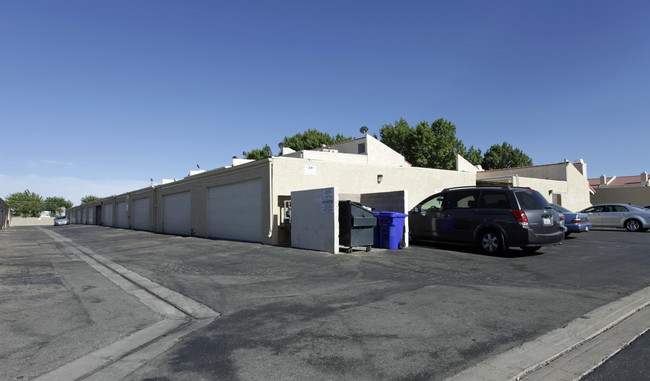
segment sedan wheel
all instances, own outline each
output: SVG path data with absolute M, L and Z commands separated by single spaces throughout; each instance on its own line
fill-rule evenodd
M 634 220 L 636 219 L 632 219 L 627 221 L 626 220 L 625 227 L 628 231 L 635 232 L 640 230 L 641 226 L 639 222 L 640 221 Z

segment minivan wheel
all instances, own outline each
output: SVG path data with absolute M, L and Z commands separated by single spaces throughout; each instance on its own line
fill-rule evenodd
M 628 231 L 635 232 L 640 230 L 641 226 L 641 225 L 638 220 L 634 219 L 630 219 L 625 222 L 625 227 Z
M 500 235 L 497 231 L 493 230 L 486 230 L 479 235 L 478 243 L 481 249 L 484 253 L 491 254 L 497 254 L 503 250 L 503 244 L 502 239 Z

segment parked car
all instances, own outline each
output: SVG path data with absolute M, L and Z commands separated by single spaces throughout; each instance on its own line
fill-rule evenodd
M 425 199 L 414 207 L 409 213 L 409 226 L 411 239 L 435 240 L 468 244 L 476 244 L 485 253 L 497 253 L 508 248 L 517 246 L 528 252 L 533 252 L 539 249 L 542 245 L 558 243 L 564 238 L 565 227 L 560 223 L 560 214 L 552 208 L 546 199 L 538 192 L 530 188 L 510 187 L 462 187 L 446 189 Z
M 590 221 L 594 227 L 605 227 L 624 228 L 630 231 L 647 231 L 650 227 L 650 210 L 635 205 L 619 203 L 613 204 L 601 204 L 592 206 L 581 211 L 581 213 L 587 213 Z
M 69 219 L 65 216 L 56 216 L 54 220 L 54 226 L 65 225 L 71 224 L 70 223 Z
M 569 236 L 572 233 L 588 232 L 591 229 L 592 225 L 589 221 L 588 214 L 584 213 L 579 213 L 573 212 L 566 208 L 562 206 L 555 204 L 550 204 L 554 209 L 565 216 L 565 220 L 564 225 L 567 229 L 565 233 L 565 237 Z

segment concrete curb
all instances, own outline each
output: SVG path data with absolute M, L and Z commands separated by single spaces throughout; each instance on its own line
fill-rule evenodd
M 162 320 L 121 340 L 84 356 L 36 378 L 34 380 L 69 380 L 73 379 L 104 380 L 112 380 L 124 377 L 148 361 L 168 350 L 182 337 L 209 324 L 221 315 L 201 304 L 123 267 L 92 251 L 50 230 L 39 228 L 56 242 L 61 243 L 65 250 L 78 257 L 129 294 L 137 298 L 159 316 Z
M 630 340 L 626 340 L 617 347 L 610 350 L 609 358 L 621 349 L 650 328 L 650 319 L 641 318 L 631 319 L 633 317 L 644 317 L 650 310 L 650 286 L 641 290 L 594 310 L 571 322 L 565 327 L 554 330 L 534 340 L 500 354 L 460 373 L 446 380 L 450 381 L 471 380 L 508 380 L 535 379 L 533 375 L 541 369 L 551 364 L 559 364 L 558 360 L 571 354 L 586 354 L 588 351 L 575 351 L 590 342 L 603 343 L 608 340 L 595 340 L 608 331 L 617 328 L 621 331 L 635 332 Z M 591 363 L 584 364 L 576 368 L 587 368 L 587 371 L 576 376 L 569 373 L 575 373 L 556 366 L 553 368 L 558 372 L 553 378 L 547 373 L 545 379 L 578 379 L 605 361 L 601 356 L 597 362 L 590 358 Z M 577 356 L 573 356 L 573 363 L 581 361 Z M 560 371 L 567 374 L 563 377 L 559 376 Z

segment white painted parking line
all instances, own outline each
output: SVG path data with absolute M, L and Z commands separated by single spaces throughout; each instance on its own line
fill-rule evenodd
M 135 297 L 161 317 L 160 321 L 117 342 L 82 357 L 36 378 L 36 380 L 114 380 L 124 377 L 148 361 L 168 350 L 182 337 L 210 323 L 221 314 L 208 307 L 154 282 L 113 262 L 102 256 L 50 230 L 39 228 L 55 241 L 61 243 L 68 252 L 78 257 L 121 288 L 127 293 Z
M 650 328 L 650 286 L 637 292 L 601 307 L 569 323 L 566 327 L 554 330 L 530 342 L 495 356 L 448 379 L 447 381 L 486 380 L 550 380 L 577 380 L 616 353 Z

